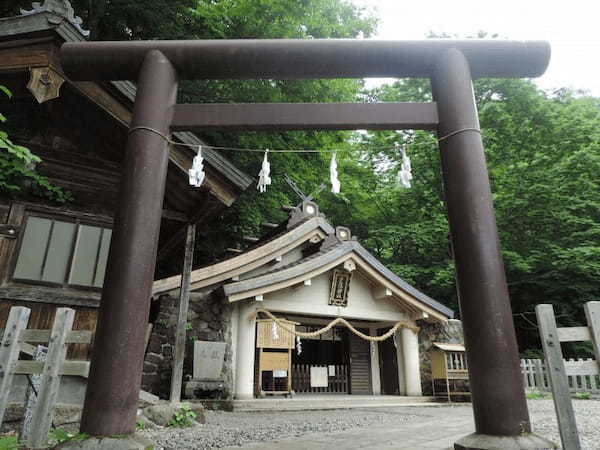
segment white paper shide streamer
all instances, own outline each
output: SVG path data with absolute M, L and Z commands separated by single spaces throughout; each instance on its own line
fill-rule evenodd
M 197 155 L 193 159 L 192 166 L 189 170 L 189 185 L 196 187 L 200 187 L 202 184 L 205 177 L 204 167 L 203 166 L 202 147 L 199 145 Z
M 298 355 L 300 355 L 302 352 L 302 347 L 301 340 L 299 336 L 296 336 L 296 350 Z
M 336 153 L 333 153 L 330 164 L 330 170 L 331 192 L 335 194 L 340 193 L 340 189 L 341 185 L 338 176 L 337 168 Z
M 270 164 L 268 161 L 268 149 L 264 152 L 264 157 L 261 169 L 259 173 L 259 181 L 258 179 L 257 189 L 262 193 L 266 192 L 266 186 L 271 184 L 270 171 Z
M 401 148 L 400 150 L 402 158 L 401 167 L 398 173 L 398 182 L 405 188 L 411 188 L 411 181 L 413 178 L 410 158 L 408 156 L 405 149 Z
M 278 326 L 273 320 L 272 325 L 272 335 L 273 341 L 275 341 L 279 340 L 278 327 Z

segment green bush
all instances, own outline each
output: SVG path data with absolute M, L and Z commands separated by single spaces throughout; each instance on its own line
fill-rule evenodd
M 180 428 L 189 427 L 194 424 L 194 420 L 197 416 L 195 412 L 190 409 L 192 408 L 188 405 L 182 405 L 180 409 L 173 417 L 169 422 L 167 426 Z

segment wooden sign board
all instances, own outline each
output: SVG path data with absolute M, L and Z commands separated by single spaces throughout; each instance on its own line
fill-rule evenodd
M 289 352 L 262 352 L 260 356 L 260 371 L 275 371 L 279 370 L 288 371 L 290 362 L 290 357 Z
M 293 349 L 295 346 L 295 336 L 291 333 L 281 327 L 274 321 L 270 319 L 257 320 L 257 331 L 256 348 L 263 348 Z M 295 327 L 296 323 L 282 319 L 280 319 L 281 322 L 287 329 L 295 331 Z

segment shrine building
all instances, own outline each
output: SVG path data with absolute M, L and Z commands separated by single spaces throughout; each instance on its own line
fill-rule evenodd
M 231 380 L 231 393 L 235 399 L 246 399 L 273 394 L 345 394 L 422 396 L 418 328 L 423 323 L 444 323 L 453 318 L 453 311 L 405 282 L 382 264 L 355 239 L 348 228 L 330 226 L 315 203 L 306 201 L 291 210 L 288 219 L 278 225 L 270 224 L 270 230 L 249 248 L 222 261 L 191 271 L 192 302 L 214 302 L 212 308 L 223 308 L 222 320 L 228 322 L 221 336 L 228 349 L 222 380 Z M 154 294 L 157 298 L 180 287 L 180 275 L 154 282 Z M 387 339 L 378 342 L 365 339 L 348 328 L 347 323 L 367 338 L 388 335 Z M 348 321 L 322 330 L 337 317 Z

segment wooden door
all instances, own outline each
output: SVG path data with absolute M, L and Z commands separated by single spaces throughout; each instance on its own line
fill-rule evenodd
M 365 395 L 372 394 L 370 358 L 370 342 L 360 338 L 351 332 L 348 332 L 348 341 L 350 369 L 350 393 L 357 395 Z M 361 330 L 365 334 L 369 334 L 368 330 Z
M 399 395 L 399 384 L 398 369 L 397 352 L 392 337 L 378 343 L 380 376 L 381 384 L 381 393 L 387 395 Z M 387 329 L 378 330 L 378 336 L 389 330 Z

